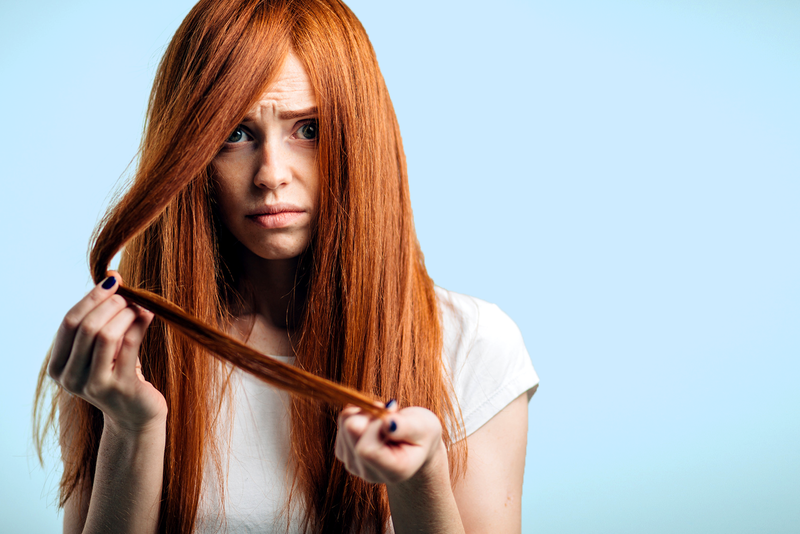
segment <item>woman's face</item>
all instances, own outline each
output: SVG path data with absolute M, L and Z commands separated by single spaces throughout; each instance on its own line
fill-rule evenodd
M 294 55 L 290 54 L 277 78 L 230 136 L 214 160 L 216 199 L 222 221 L 231 233 L 255 255 L 268 260 L 288 259 L 298 256 L 308 245 L 319 196 L 319 177 L 317 161 L 317 117 L 315 96 L 305 69 Z

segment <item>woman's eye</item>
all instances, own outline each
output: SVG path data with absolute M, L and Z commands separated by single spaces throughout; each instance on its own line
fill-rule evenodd
M 301 126 L 297 131 L 297 135 L 300 139 L 307 140 L 313 140 L 317 139 L 317 125 L 316 121 L 312 121 Z
M 242 127 L 237 127 L 231 135 L 227 138 L 226 143 L 239 143 L 251 140 L 251 137 L 247 133 Z

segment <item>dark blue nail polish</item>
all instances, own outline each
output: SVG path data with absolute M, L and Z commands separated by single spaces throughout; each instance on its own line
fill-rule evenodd
M 393 419 L 390 423 L 389 428 L 389 432 L 395 432 L 397 428 L 397 425 L 395 421 Z
M 396 401 L 395 399 L 390 399 L 386 404 L 385 406 L 388 410 L 396 405 Z
M 107 278 L 102 282 L 102 288 L 107 290 L 114 286 L 116 282 L 116 281 L 115 277 L 111 276 Z

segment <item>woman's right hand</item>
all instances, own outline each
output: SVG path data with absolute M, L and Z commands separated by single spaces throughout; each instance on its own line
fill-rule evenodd
M 137 433 L 165 426 L 167 406 L 163 395 L 142 376 L 138 353 L 143 337 L 153 317 L 153 313 L 128 303 L 124 298 L 115 294 L 118 287 L 119 274 L 112 271 L 111 276 L 96 286 L 67 313 L 57 332 L 48 369 L 49 375 L 67 392 L 82 398 L 102 411 L 106 422 L 114 424 L 121 430 Z

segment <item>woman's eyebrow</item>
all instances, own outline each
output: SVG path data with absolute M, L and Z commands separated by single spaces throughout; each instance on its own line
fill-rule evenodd
M 318 107 L 314 106 L 309 108 L 301 110 L 293 110 L 283 111 L 279 112 L 278 117 L 281 120 L 289 120 L 308 116 L 317 114 L 317 108 Z

